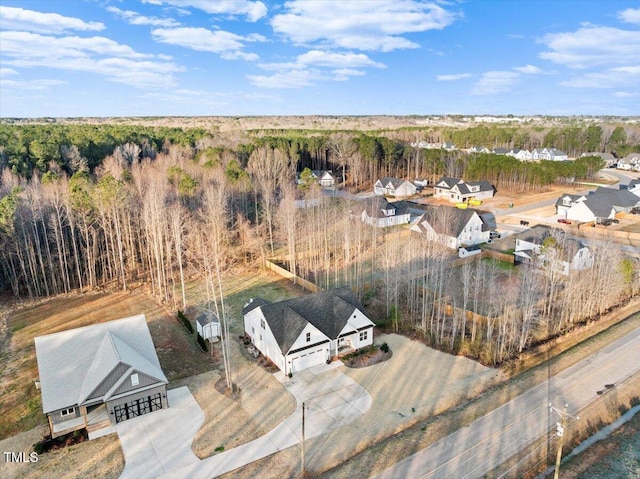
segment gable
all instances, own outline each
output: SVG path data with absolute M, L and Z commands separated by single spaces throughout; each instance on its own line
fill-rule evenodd
M 112 391 L 108 392 L 106 400 L 110 398 L 124 393 L 159 383 L 164 382 L 156 378 L 155 378 L 132 368 L 128 368 L 126 372 L 121 377 L 116 388 Z M 137 375 L 138 384 L 134 385 L 132 378 L 133 375 Z

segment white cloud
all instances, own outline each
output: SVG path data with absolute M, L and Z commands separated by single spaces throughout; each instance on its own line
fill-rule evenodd
M 629 98 L 640 97 L 640 92 L 617 91 L 616 91 L 612 93 L 612 97 L 613 96 L 617 98 Z
M 589 24 L 584 24 L 575 32 L 558 33 L 545 35 L 539 42 L 544 44 L 551 50 L 540 53 L 540 58 L 568 66 L 570 68 L 582 69 L 610 65 L 623 65 L 635 62 L 640 62 L 640 32 Z
M 387 67 L 383 64 L 375 61 L 364 54 L 349 52 L 339 52 L 316 50 L 311 50 L 297 56 L 294 62 L 268 63 L 259 64 L 260 69 L 278 72 L 270 76 L 256 75 L 248 77 L 254 85 L 267 88 L 298 88 L 313 84 L 312 80 L 326 80 L 343 81 L 347 80 L 352 76 L 361 76 L 367 74 L 362 68 L 372 67 L 382 69 Z
M 13 30 L 28 31 L 42 33 L 61 33 L 68 30 L 89 31 L 100 31 L 105 28 L 104 24 L 97 22 L 86 22 L 80 19 L 73 17 L 68 17 L 55 13 L 45 13 L 13 7 L 0 6 L 0 23 L 5 30 Z
M 183 28 L 165 29 L 153 29 L 152 36 L 157 42 L 181 46 L 195 50 L 222 54 L 221 57 L 225 59 L 242 59 L 250 61 L 254 61 L 258 59 L 258 55 L 251 53 L 241 52 L 245 42 L 249 42 L 262 41 L 263 37 L 259 35 L 252 35 L 245 37 L 229 32 L 221 30 L 217 30 L 213 31 L 203 28 L 181 27 Z
M 265 88 L 271 88 L 275 89 L 280 88 L 284 89 L 289 88 L 299 88 L 309 86 L 313 84 L 314 80 L 319 80 L 324 78 L 319 71 L 311 69 L 296 69 L 298 70 L 282 71 L 269 76 L 261 75 L 250 75 L 247 77 L 254 86 Z
M 530 74 L 539 74 L 543 73 L 543 70 L 533 65 L 527 64 L 526 66 L 520 67 L 516 67 L 513 69 L 521 73 Z
M 580 88 L 600 88 L 604 89 L 613 88 L 627 88 L 640 87 L 640 64 L 633 66 L 626 66 L 613 68 L 600 72 L 587 73 L 559 83 L 565 86 Z
M 48 68 L 80 72 L 88 72 L 102 75 L 115 82 L 126 84 L 141 88 L 152 87 L 166 87 L 176 84 L 172 74 L 183 69 L 170 62 L 161 60 L 153 55 L 136 52 L 127 45 L 123 45 L 104 37 L 56 37 L 24 32 L 0 32 L 0 41 L 4 58 L 3 63 L 10 66 L 30 68 Z
M 53 86 L 61 85 L 62 84 L 66 84 L 67 82 L 60 80 L 49 79 L 27 80 L 28 81 L 20 80 L 22 81 L 12 80 L 0 79 L 0 87 L 8 89 L 31 90 L 46 90 Z
M 254 22 L 267 15 L 267 7 L 262 1 L 246 0 L 144 0 L 144 3 L 151 3 L 157 5 L 168 4 L 183 9 L 186 7 L 190 7 L 198 9 L 210 14 L 218 15 L 241 16 L 246 16 L 248 21 Z
M 315 1 L 292 0 L 284 4 L 285 12 L 274 16 L 271 21 L 274 31 L 288 38 L 296 44 L 307 44 L 318 41 L 330 45 L 349 49 L 387 51 L 420 47 L 417 43 L 401 35 L 443 28 L 454 22 L 457 15 L 445 9 L 436 3 L 407 0 L 370 0 L 348 1 L 319 0 Z
M 350 52 L 344 53 L 316 50 L 312 50 L 300 55 L 296 59 L 296 63 L 304 65 L 311 65 L 327 67 L 351 67 L 353 68 L 364 67 L 387 68 L 384 64 L 374 61 L 364 54 L 359 54 Z
M 111 7 L 107 7 L 107 11 L 115 14 L 133 25 L 147 25 L 163 27 L 175 27 L 181 25 L 173 19 L 167 18 L 147 17 L 143 16 L 136 12 L 127 10 L 122 10 L 116 7 L 109 6 Z
M 455 81 L 466 78 L 472 77 L 473 76 L 469 73 L 463 73 L 459 74 L 453 74 L 437 75 L 436 77 L 437 81 Z
M 17 75 L 18 73 L 17 71 L 9 68 L 0 68 L 0 78 L 3 77 L 5 77 L 13 75 Z
M 485 95 L 499 93 L 509 91 L 514 84 L 518 81 L 520 75 L 518 73 L 510 71 L 491 71 L 489 72 L 485 72 L 472 88 L 471 93 L 473 95 Z
M 362 70 L 353 69 L 349 68 L 343 68 L 339 69 L 336 69 L 331 72 L 335 75 L 334 80 L 337 81 L 344 81 L 348 80 L 352 76 L 365 76 L 366 72 Z
M 623 22 L 628 23 L 636 24 L 640 24 L 640 8 L 637 9 L 629 8 L 628 9 L 618 12 L 618 19 Z

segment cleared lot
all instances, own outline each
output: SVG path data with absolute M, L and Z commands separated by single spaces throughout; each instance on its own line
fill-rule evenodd
M 360 369 L 345 369 L 344 373 L 366 389 L 373 399 L 373 404 L 365 415 L 346 426 L 330 433 L 307 441 L 306 447 L 307 469 L 311 471 L 325 470 L 342 462 L 356 453 L 364 450 L 376 441 L 454 406 L 469 397 L 475 396 L 504 377 L 500 371 L 485 367 L 466 358 L 454 356 L 433 350 L 416 341 L 395 335 L 385 335 L 376 338 L 376 343 L 387 342 L 393 351 L 393 357 L 386 362 Z M 295 447 L 254 463 L 222 477 L 251 478 L 257 475 L 266 478 L 292 477 L 300 468 L 300 448 Z

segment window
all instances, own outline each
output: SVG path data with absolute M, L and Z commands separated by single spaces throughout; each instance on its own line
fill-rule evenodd
M 265 329 L 265 323 L 264 319 L 261 319 L 261 328 L 264 329 Z
M 139 377 L 137 373 L 135 373 L 131 375 L 131 384 L 132 386 L 136 386 L 139 385 Z
M 308 332 L 306 334 L 306 342 L 310 342 L 311 340 L 311 334 L 312 333 Z
M 361 331 L 359 335 L 359 339 L 360 341 L 364 341 L 367 340 L 368 335 L 368 331 Z
M 252 331 L 252 335 L 255 335 L 255 329 L 252 325 L 252 329 L 251 327 Z
M 71 416 L 71 415 L 75 416 L 75 408 L 71 407 L 71 408 L 64 409 L 60 411 L 60 416 L 63 417 Z

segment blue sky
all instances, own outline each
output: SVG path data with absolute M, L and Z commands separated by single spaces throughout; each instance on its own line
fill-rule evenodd
M 0 7 L 0 117 L 56 116 L 287 115 L 445 114 L 640 115 L 640 2 L 605 0 L 557 1 L 499 0 L 442 1 L 398 0 L 294 0 L 277 2 L 246 0 L 65 0 L 2 0 Z

